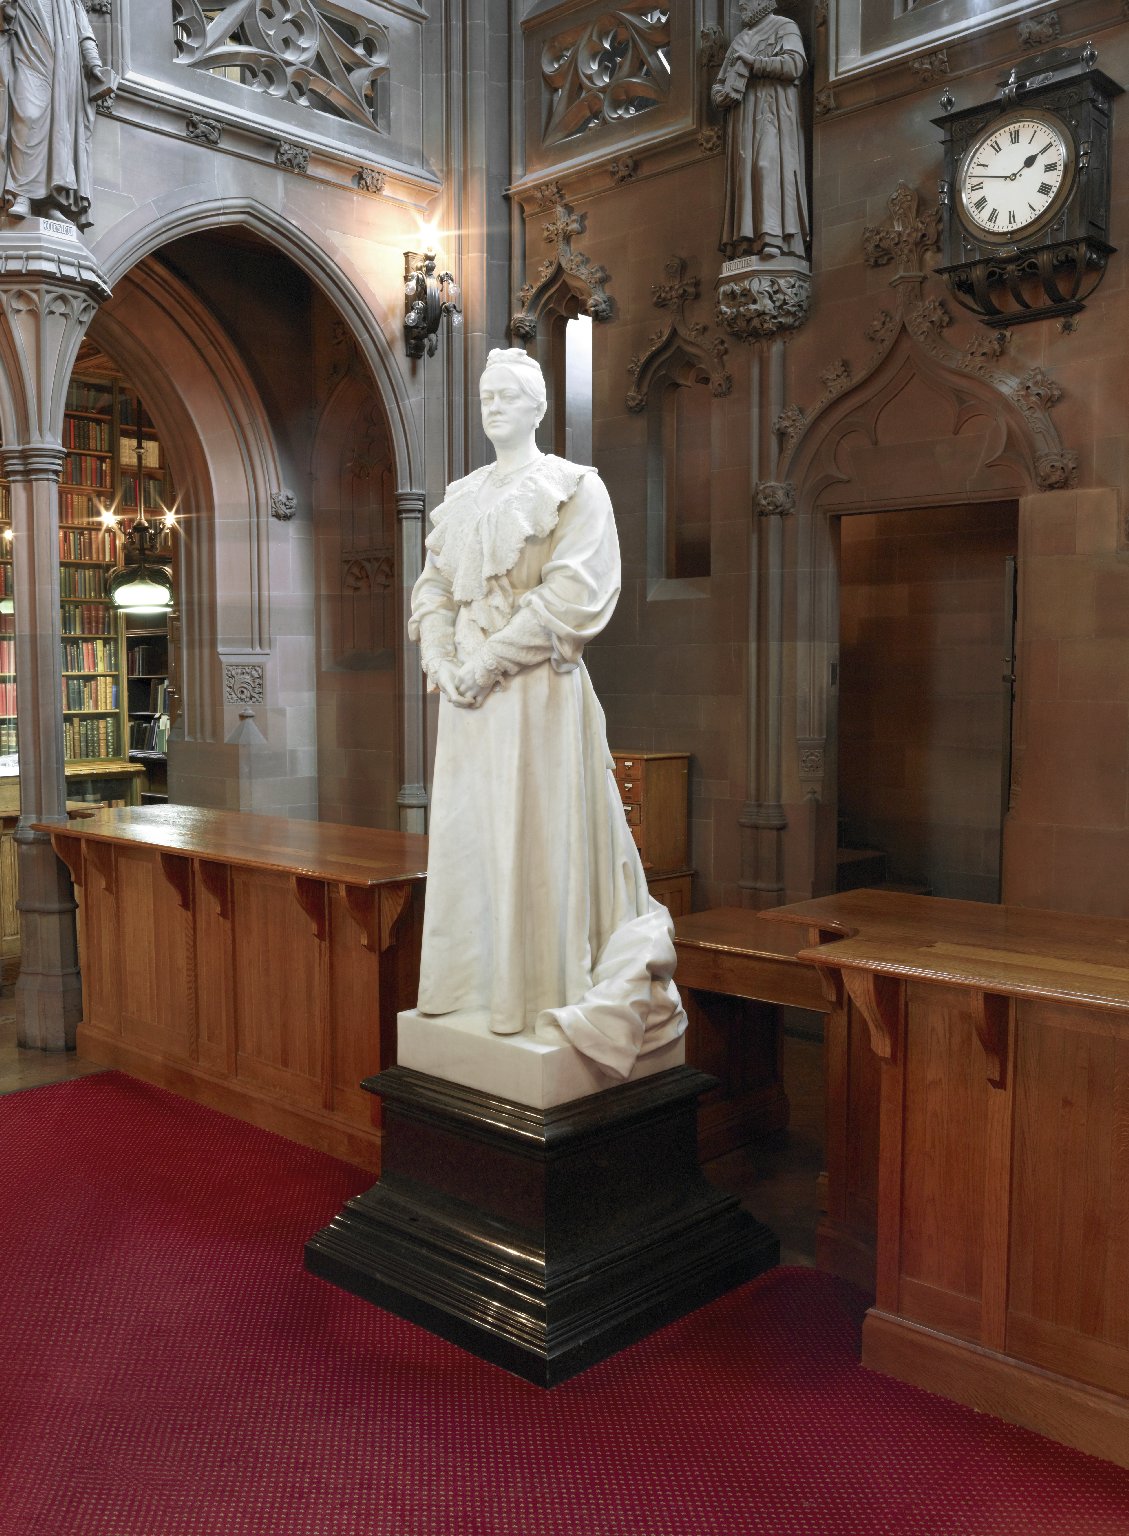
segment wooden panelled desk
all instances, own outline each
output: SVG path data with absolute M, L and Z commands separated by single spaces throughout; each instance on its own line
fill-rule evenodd
M 863 890 L 774 910 L 773 916 L 836 939 L 801 951 L 858 1009 L 881 1072 L 876 1301 L 863 1326 L 863 1361 L 882 1371 L 1129 1467 L 1129 922 Z
M 675 943 L 678 959 L 675 977 L 690 1021 L 687 1037 L 687 1062 L 719 1078 L 719 1087 L 702 1097 L 699 1108 L 699 1148 L 703 1159 L 713 1157 L 788 1125 L 789 1108 L 781 1071 L 782 1040 L 778 1004 L 825 1012 L 831 1007 L 815 969 L 795 956 L 807 938 L 753 912 L 735 907 L 675 916 Z
M 415 1004 L 427 840 L 423 836 L 178 806 L 103 811 L 63 828 L 48 827 L 54 847 L 72 873 L 80 905 L 84 1015 L 77 1042 L 85 1059 L 109 1065 L 363 1166 L 379 1169 L 379 1101 L 359 1088 L 362 1080 L 394 1062 L 396 1013 Z

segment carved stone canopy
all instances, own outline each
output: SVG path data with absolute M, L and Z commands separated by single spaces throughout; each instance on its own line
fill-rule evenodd
M 537 334 L 538 319 L 543 312 L 552 308 L 556 299 L 578 301 L 581 309 L 595 321 L 604 322 L 612 318 L 613 304 L 604 287 L 610 279 L 607 269 L 594 263 L 582 252 L 573 250 L 573 239 L 585 231 L 586 214 L 575 214 L 564 202 L 553 202 L 547 209 L 548 216 L 542 228 L 545 241 L 555 249 L 555 256 L 547 257 L 537 269 L 537 281 L 526 283 L 520 291 L 521 309 L 512 317 L 510 325 L 511 334 L 523 340 L 533 340 Z
M 635 383 L 625 399 L 628 409 L 637 413 L 645 408 L 652 385 L 660 376 L 687 365 L 708 378 L 713 395 L 718 398 L 728 395 L 732 387 L 732 378 L 723 366 L 729 348 L 723 337 L 714 337 L 711 343 L 709 329 L 704 323 L 687 320 L 686 305 L 700 296 L 700 277 L 688 275 L 687 260 L 675 254 L 665 264 L 668 281 L 651 287 L 655 307 L 670 311 L 669 322 L 653 336 L 646 352 L 632 359 L 628 369 Z

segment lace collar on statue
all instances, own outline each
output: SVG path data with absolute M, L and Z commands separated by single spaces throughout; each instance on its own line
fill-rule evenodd
M 594 470 L 547 454 L 537 460 L 487 508 L 479 504 L 478 493 L 484 489 L 494 466 L 483 467 L 449 486 L 444 501 L 432 514 L 433 528 L 425 543 L 437 566 L 450 583 L 453 598 L 460 604 L 470 604 L 481 627 L 490 633 L 512 613 L 512 598 L 506 576 L 514 567 L 527 540 L 547 536 L 557 525 L 560 507 L 573 496 L 581 478 Z

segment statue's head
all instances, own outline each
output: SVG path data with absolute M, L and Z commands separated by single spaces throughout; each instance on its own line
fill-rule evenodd
M 497 348 L 489 351 L 479 384 L 484 429 L 488 438 L 497 445 L 503 440 L 535 429 L 544 416 L 547 408 L 547 391 L 542 370 L 536 360 L 521 348 Z
M 737 8 L 742 21 L 745 26 L 751 26 L 776 10 L 776 0 L 738 0 Z

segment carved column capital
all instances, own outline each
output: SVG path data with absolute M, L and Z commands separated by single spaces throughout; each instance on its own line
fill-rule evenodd
M 718 325 L 740 340 L 751 342 L 768 339 L 799 329 L 809 318 L 812 294 L 811 272 L 799 266 L 769 273 L 761 268 L 744 272 L 735 269 L 743 264 L 736 261 L 725 264 L 718 282 L 716 296 L 716 318 Z

